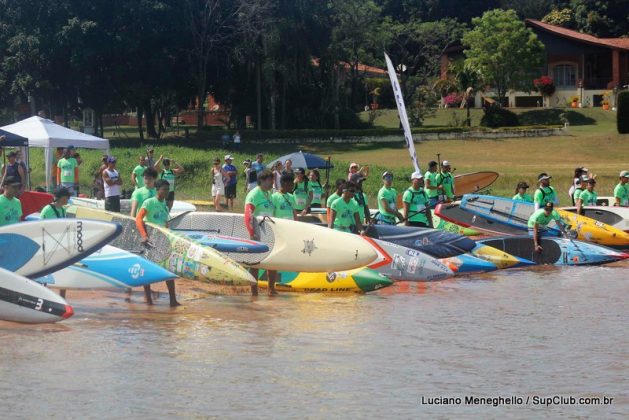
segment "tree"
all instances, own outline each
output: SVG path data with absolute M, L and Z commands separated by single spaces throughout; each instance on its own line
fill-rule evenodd
M 496 90 L 500 104 L 509 90 L 517 90 L 530 91 L 532 87 L 532 81 L 535 75 L 539 74 L 543 61 L 543 45 L 532 31 L 526 27 L 513 10 L 505 11 L 498 9 L 484 13 L 482 17 L 473 19 L 474 28 L 463 36 L 463 44 L 468 48 L 464 51 L 466 56 L 465 63 L 480 72 L 484 81 Z
M 629 5 L 629 0 L 571 0 L 571 8 L 574 12 L 577 29 L 590 34 L 601 37 L 620 37 L 629 34 L 629 21 L 628 17 Z
M 470 103 L 473 99 L 475 93 L 483 88 L 481 74 L 477 69 L 469 65 L 464 64 L 461 66 L 455 66 L 455 81 L 459 90 L 463 95 L 460 106 L 461 108 L 466 107 L 466 123 L 469 127 L 471 126 Z
M 542 18 L 542 22 L 567 28 L 573 29 L 575 26 L 574 14 L 572 10 L 568 8 L 562 9 L 554 9 Z

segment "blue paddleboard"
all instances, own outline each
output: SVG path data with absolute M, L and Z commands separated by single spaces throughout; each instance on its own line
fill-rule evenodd
M 191 239 L 196 241 L 205 246 L 211 247 L 221 252 L 244 253 L 264 253 L 269 251 L 269 247 L 264 243 L 246 239 L 208 233 L 207 232 L 187 231 L 180 231 L 180 233 Z

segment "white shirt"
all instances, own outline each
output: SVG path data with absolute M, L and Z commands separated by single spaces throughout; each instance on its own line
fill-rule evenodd
M 110 185 L 106 182 L 104 182 L 105 197 L 112 197 L 121 195 L 121 186 L 116 184 L 114 185 Z M 108 176 L 111 181 L 116 181 L 120 178 L 117 170 L 113 170 L 105 169 L 103 172 L 107 173 Z

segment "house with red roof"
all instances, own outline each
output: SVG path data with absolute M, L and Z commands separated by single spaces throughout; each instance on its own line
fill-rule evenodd
M 524 24 L 534 31 L 545 47 L 545 61 L 539 76 L 548 75 L 553 79 L 557 90 L 549 99 L 548 106 L 559 107 L 570 105 L 573 97 L 578 97 L 578 103 L 585 107 L 594 107 L 601 106 L 605 94 L 616 88 L 621 88 L 629 84 L 629 38 L 601 38 L 532 19 L 527 19 Z M 506 106 L 515 107 L 523 107 L 540 106 L 544 99 L 536 92 L 510 92 Z M 447 69 L 451 59 L 462 58 L 464 47 L 450 47 L 444 54 L 441 61 L 441 75 L 447 77 Z M 482 106 L 482 95 L 478 94 L 476 100 L 475 106 Z M 609 95 L 610 105 L 614 107 L 613 100 L 614 95 Z

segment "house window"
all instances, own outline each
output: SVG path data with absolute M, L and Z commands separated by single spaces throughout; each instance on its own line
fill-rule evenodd
M 576 66 L 569 64 L 562 64 L 554 67 L 553 70 L 553 78 L 556 86 L 561 88 L 562 87 L 576 87 Z

